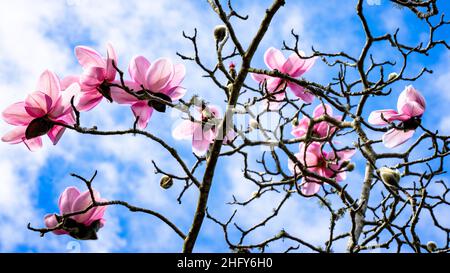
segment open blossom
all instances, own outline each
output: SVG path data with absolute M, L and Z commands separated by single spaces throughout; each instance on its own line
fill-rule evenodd
M 323 150 L 322 144 L 318 142 L 313 142 L 307 146 L 304 143 L 300 144 L 300 152 L 295 155 L 299 162 L 310 172 L 326 178 L 334 179 L 337 183 L 346 179 L 346 170 L 345 166 L 354 154 L 356 151 L 352 149 L 348 149 L 344 150 L 327 152 Z M 313 177 L 303 177 L 301 185 L 301 190 L 304 195 L 311 196 L 317 193 L 320 189 L 320 187 L 323 182 Z M 300 167 L 290 160 L 289 161 L 288 166 L 291 172 L 296 175 L 300 175 L 301 171 Z
M 265 62 L 268 67 L 273 70 L 277 70 L 294 78 L 297 78 L 301 76 L 311 68 L 315 62 L 315 58 L 303 59 L 299 57 L 296 53 L 293 53 L 286 59 L 282 52 L 272 47 L 265 52 L 264 59 Z M 271 77 L 266 75 L 253 73 L 251 75 L 254 80 L 260 83 L 266 82 L 268 92 L 273 93 L 276 101 L 282 101 L 286 96 L 283 90 L 288 87 L 294 94 L 296 96 L 307 103 L 311 103 L 315 96 L 309 92 L 305 91 L 303 87 L 295 83 L 291 82 L 275 77 Z M 275 106 L 279 103 L 272 102 L 271 107 Z
M 333 133 L 337 128 L 331 124 L 325 121 L 322 121 L 313 125 L 312 132 L 312 136 L 319 138 L 325 138 Z M 293 126 L 292 135 L 299 138 L 304 136 L 307 134 L 310 123 L 310 118 L 305 116 L 300 120 L 299 120 L 297 125 Z M 333 112 L 332 108 L 328 105 L 319 104 L 314 110 L 312 118 L 314 119 L 319 118 L 324 115 L 331 117 L 337 120 L 341 120 L 343 118 L 340 116 L 333 116 Z
M 142 56 L 138 56 L 133 58 L 129 66 L 129 71 L 132 81 L 128 81 L 124 84 L 144 98 L 138 98 L 117 87 L 111 87 L 111 95 L 114 101 L 121 104 L 130 104 L 134 115 L 139 118 L 137 126 L 142 129 L 146 127 L 150 118 L 154 110 L 161 112 L 165 112 L 166 105 L 159 101 L 149 98 L 145 98 L 146 93 L 170 103 L 183 97 L 186 92 L 185 88 L 180 86 L 185 76 L 185 68 L 183 64 L 173 64 L 169 59 L 161 58 L 152 63 Z
M 75 49 L 75 54 L 79 62 L 83 69 L 81 76 L 70 76 L 64 79 L 64 84 L 69 84 L 77 81 L 81 87 L 81 92 L 76 105 L 78 110 L 82 111 L 86 111 L 90 110 L 99 104 L 104 97 L 110 101 L 112 101 L 110 88 L 110 84 L 114 82 L 117 72 L 113 64 L 117 65 L 117 56 L 114 49 L 111 44 L 107 44 L 107 55 L 105 59 L 102 55 L 90 47 L 82 46 L 77 46 Z
M 61 228 L 53 231 L 54 234 L 59 235 L 63 235 L 67 234 L 77 239 L 82 239 L 86 240 L 97 239 L 96 232 L 104 225 L 105 221 L 103 217 L 107 206 L 101 206 L 95 207 L 82 214 L 78 214 L 65 219 L 64 220 L 61 216 L 82 211 L 88 208 L 92 204 L 92 200 L 89 190 L 82 193 L 75 187 L 67 187 L 59 198 L 58 207 L 59 205 L 60 214 L 49 214 L 44 217 L 44 221 L 47 228 L 54 228 L 62 223 Z M 101 198 L 99 193 L 97 191 L 93 190 L 95 200 L 98 202 L 106 202 L 107 200 Z
M 72 109 L 70 101 L 80 90 L 79 85 L 75 83 L 69 86 L 65 91 L 61 91 L 60 80 L 53 72 L 46 70 L 40 77 L 35 91 L 28 96 L 25 101 L 19 102 L 11 105 L 2 112 L 3 119 L 8 123 L 16 127 L 2 137 L 2 141 L 14 144 L 23 143 L 27 146 L 29 150 L 34 151 L 42 147 L 42 141 L 41 136 L 47 134 L 55 146 L 66 129 L 59 125 L 55 125 L 55 122 L 70 125 L 75 123 Z
M 403 90 L 398 99 L 397 106 L 397 111 L 392 109 L 386 109 L 374 111 L 371 113 L 368 119 L 369 123 L 376 125 L 387 125 L 397 121 L 401 122 L 394 127 L 384 134 L 382 140 L 385 146 L 389 148 L 393 148 L 402 144 L 412 137 L 416 129 L 421 123 L 421 118 L 425 110 L 426 105 L 424 97 L 411 85 L 409 85 Z
M 222 137 L 225 142 L 233 139 L 235 135 L 234 130 L 228 130 L 224 138 L 217 130 L 221 118 L 221 114 L 217 106 L 210 105 L 202 108 L 200 107 L 197 108 L 200 115 L 200 120 L 193 121 L 189 120 L 184 120 L 173 130 L 172 134 L 175 139 L 188 139 L 192 140 L 192 149 L 195 154 L 199 156 L 204 155 L 208 151 L 210 144 L 212 144 L 217 137 Z

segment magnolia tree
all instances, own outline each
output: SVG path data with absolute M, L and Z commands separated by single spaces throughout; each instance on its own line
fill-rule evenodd
M 126 74 L 112 45 L 108 43 L 105 55 L 87 46 L 77 46 L 74 53 L 82 69 L 79 75 L 72 75 L 59 79 L 53 71 L 42 72 L 35 89 L 23 101 L 13 104 L 3 111 L 3 119 L 14 127 L 1 140 L 13 144 L 23 143 L 31 152 L 42 148 L 42 136 L 47 135 L 55 146 L 67 130 L 90 135 L 137 135 L 159 144 L 183 170 L 183 175 L 177 175 L 153 162 L 156 174 L 161 176 L 161 187 L 167 189 L 177 182 L 184 185 L 179 202 L 187 189 L 194 188 L 198 198 L 190 229 L 183 230 L 167 215 L 120 200 L 105 200 L 94 188 L 95 175 L 87 178 L 72 174 L 84 183 L 85 191 L 72 187 L 67 188 L 59 198 L 59 212 L 44 216 L 44 228 L 28 226 L 30 230 L 45 234 L 66 235 L 82 240 L 93 240 L 107 222 L 103 215 L 109 206 L 123 206 L 134 212 L 140 212 L 154 216 L 169 226 L 182 240 L 182 252 L 192 252 L 205 220 L 213 221 L 223 231 L 224 241 L 231 250 L 237 252 L 264 251 L 269 244 L 276 241 L 283 241 L 288 252 L 301 248 L 314 252 L 331 252 L 338 241 L 345 241 L 349 252 L 359 252 L 379 248 L 389 248 L 394 251 L 447 252 L 450 248 L 450 229 L 434 210 L 449 205 L 447 184 L 439 176 L 445 172 L 445 159 L 449 153 L 449 136 L 439 134 L 435 128 L 425 128 L 421 122 L 426 113 L 427 90 L 418 90 L 413 86 L 429 69 L 423 67 L 414 75 L 405 75 L 410 57 L 417 55 L 427 56 L 434 47 L 450 48 L 447 41 L 435 39 L 435 32 L 449 24 L 439 10 L 435 0 L 390 0 L 398 7 L 417 16 L 429 29 L 428 41 L 418 44 L 404 44 L 397 38 L 397 32 L 375 36 L 365 16 L 365 1 L 359 0 L 355 10 L 365 36 L 365 43 L 357 56 L 344 52 L 323 52 L 313 49 L 309 56 L 299 49 L 299 35 L 292 31 L 292 40 L 283 42 L 283 48 L 268 47 L 263 57 L 255 55 L 266 32 L 285 1 L 277 0 L 268 8 L 250 43 L 244 46 L 237 34 L 233 22 L 249 18 L 234 9 L 231 1 L 209 0 L 209 5 L 223 23 L 214 29 L 216 64 L 210 68 L 203 62 L 197 44 L 197 32 L 182 35 L 194 46 L 191 54 L 177 53 L 182 60 L 178 62 L 164 58 L 149 60 L 141 55 L 130 60 Z M 320 245 L 282 230 L 260 241 L 248 240 L 249 235 L 272 221 L 286 204 L 287 198 L 297 198 L 304 202 L 314 202 L 329 212 L 329 234 Z M 235 213 L 224 219 L 218 219 L 213 211 L 207 211 L 210 192 L 222 157 L 231 157 L 243 163 L 241 181 L 255 184 L 258 190 L 247 200 L 234 199 Z M 81 120 L 83 114 L 108 102 L 130 107 L 136 121 L 126 130 L 112 131 L 83 127 Z M 169 107 L 180 113 L 180 122 L 172 133 L 174 139 L 191 141 L 195 164 L 191 166 L 184 162 L 179 152 L 157 135 L 145 129 L 153 125 L 151 119 L 154 111 L 164 113 Z M 222 97 L 224 105 L 213 105 L 183 88 L 183 79 L 190 76 L 181 61 L 196 63 L 211 81 L 211 91 Z M 281 195 L 281 201 L 256 225 L 244 229 L 234 218 L 237 212 L 269 192 Z M 445 235 L 446 240 L 437 243 L 425 240 L 416 228 L 425 214 L 437 230 Z M 327 64 L 333 77 L 327 85 L 308 80 L 308 72 L 318 61 Z M 390 61 L 376 62 L 374 56 L 380 46 L 394 50 L 401 63 Z M 365 108 L 375 97 L 384 97 L 385 108 L 367 114 Z M 365 176 L 360 180 L 347 181 L 347 174 L 360 168 Z M 345 232 L 335 232 L 338 221 L 347 221 Z M 410 145 L 401 152 L 394 152 L 389 149 L 403 145 L 409 140 Z M 267 67 L 254 67 L 255 58 L 263 58 Z M 364 159 L 365 166 L 353 164 L 356 155 Z M 405 86 L 403 90 L 391 89 L 395 82 Z M 349 184 L 359 189 L 357 194 L 348 190 Z

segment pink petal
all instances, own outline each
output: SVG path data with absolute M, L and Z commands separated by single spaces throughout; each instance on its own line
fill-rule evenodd
M 177 64 L 175 65 L 174 66 L 174 74 L 170 84 L 172 87 L 179 86 L 181 86 L 180 85 L 184 79 L 186 74 L 186 69 L 184 65 L 182 64 Z
M 208 110 L 213 116 L 213 117 L 217 118 L 221 118 L 222 116 L 222 115 L 221 111 L 219 107 L 215 105 L 208 105 Z
M 406 118 L 405 120 L 409 119 L 409 118 L 418 116 L 422 116 L 425 110 L 420 104 L 414 101 L 408 101 L 408 102 L 404 104 L 400 111 Z
M 303 182 L 301 186 L 301 192 L 306 196 L 312 196 L 319 192 L 321 186 L 319 183 L 311 182 Z
M 48 95 L 40 91 L 36 91 L 29 95 L 28 96 L 25 101 L 25 109 L 30 116 L 38 118 L 44 116 L 51 111 L 52 107 L 52 98 Z
M 332 131 L 329 123 L 325 122 L 321 122 L 314 125 L 314 129 L 315 133 L 317 133 L 319 137 L 323 138 L 329 136 L 327 135 L 332 133 Z
M 306 145 L 303 143 L 302 142 L 299 146 L 299 149 L 301 154 L 310 153 L 314 155 L 318 158 L 324 157 L 323 156 L 324 152 L 322 150 L 322 144 L 318 142 L 313 142 Z M 317 160 L 310 163 L 312 164 L 308 164 L 308 166 L 315 165 L 317 161 Z
M 139 99 L 123 90 L 122 88 L 112 86 L 110 90 L 111 92 L 111 96 L 114 102 L 121 104 L 134 104 L 140 101 Z
M 171 61 L 167 59 L 161 58 L 163 59 L 159 59 L 153 63 L 151 65 L 147 72 L 146 77 L 147 87 L 151 90 L 149 91 L 158 92 L 164 89 L 168 84 L 172 78 L 174 73 L 174 67 Z
M 286 59 L 281 51 L 272 47 L 265 52 L 264 59 L 265 62 L 268 67 L 274 70 L 276 69 L 280 71 L 281 72 L 283 72 L 282 69 L 283 66 L 286 61 Z
M 206 140 L 193 140 L 192 143 L 192 149 L 194 153 L 198 156 L 202 156 L 205 155 L 208 150 L 211 143 L 211 142 L 205 139 Z
M 141 101 L 137 103 L 136 103 L 131 106 L 131 108 L 135 117 L 138 118 L 139 116 L 138 124 L 137 122 L 137 127 L 140 129 L 145 129 L 147 126 L 148 122 L 151 117 L 153 112 L 153 108 L 148 106 L 146 101 Z
M 278 111 L 278 108 L 279 110 L 281 104 L 286 97 L 286 96 L 285 92 L 281 92 L 274 95 L 275 98 L 270 100 L 267 100 L 268 108 L 271 111 Z
M 321 115 L 326 115 L 332 117 L 333 115 L 333 109 L 327 104 L 325 104 L 325 108 L 322 103 L 317 106 L 316 107 L 313 112 L 313 117 L 316 118 L 323 116 Z
M 50 228 L 55 228 L 58 224 L 55 214 L 49 214 L 44 217 L 44 222 L 47 228 L 52 229 Z M 68 234 L 68 232 L 64 230 L 60 229 L 58 230 L 54 230 L 53 233 L 57 235 L 61 235 Z
M 172 135 L 175 139 L 179 140 L 186 139 L 192 139 L 193 133 L 194 133 L 195 123 L 189 120 L 184 120 L 172 131 Z
M 12 144 L 17 144 L 22 142 L 25 138 L 25 134 L 27 127 L 28 126 L 18 126 L 13 129 L 5 134 L 1 139 L 4 143 L 5 142 Z
M 401 111 L 406 103 L 410 102 L 415 102 L 420 105 L 422 109 L 426 109 L 426 103 L 424 98 L 412 85 L 408 85 L 402 92 L 399 96 L 397 104 L 397 108 L 400 113 L 402 113 Z
M 115 65 L 118 66 L 118 59 L 115 51 L 113 47 L 109 42 L 107 45 L 107 50 L 106 69 L 106 80 L 110 82 L 114 80 L 117 72 L 113 64 L 113 61 Z
M 75 54 L 79 62 L 85 70 L 86 69 L 90 67 L 98 67 L 105 68 L 106 64 L 104 60 L 100 54 L 92 48 L 84 46 L 77 46 L 75 49 Z
M 298 69 L 293 71 L 290 75 L 295 78 L 299 77 L 311 69 L 311 68 L 314 64 L 316 60 L 315 56 L 314 58 L 306 59 L 302 61 L 304 61 L 303 66 L 299 67 L 298 68 Z
M 237 134 L 234 130 L 235 129 L 231 128 L 230 129 L 225 132 L 227 132 L 223 140 L 224 142 L 229 143 L 230 143 L 236 138 Z
M 65 90 L 74 83 L 79 83 L 80 77 L 79 75 L 71 75 L 62 79 L 60 83 L 61 87 L 61 90 Z
M 101 85 L 104 82 L 106 70 L 104 68 L 98 67 L 88 67 L 83 73 L 80 78 L 80 84 L 83 91 L 88 90 L 95 89 Z
M 54 121 L 68 125 L 74 125 L 76 121 L 75 120 L 75 116 L 73 112 L 69 112 L 69 113 L 65 115 L 60 117 L 56 120 Z
M 146 75 L 148 70 L 151 65 L 151 64 L 145 57 L 141 56 L 135 56 L 131 61 L 129 65 L 129 73 L 131 77 L 133 80 L 141 85 L 146 85 Z
M 79 111 L 88 111 L 92 109 L 100 103 L 103 97 L 97 90 L 94 90 L 90 92 L 82 92 L 79 97 L 76 106 Z
M 343 171 L 345 172 L 342 171 L 337 173 L 336 172 L 335 180 L 338 182 L 346 180 L 347 176 L 347 172 Z
M 294 83 L 288 83 L 288 85 L 290 89 L 294 94 L 296 96 L 301 99 L 306 103 L 312 103 L 314 99 L 315 96 L 312 93 L 305 91 L 305 89 L 301 86 Z
M 300 58 L 296 53 L 292 53 L 284 64 L 282 70 L 285 73 L 291 76 L 292 77 L 299 77 L 306 72 L 312 67 L 315 62 L 315 58 L 305 59 Z
M 304 136 L 307 132 L 307 130 L 309 126 L 309 118 L 305 117 L 300 120 L 298 126 L 294 126 L 292 131 L 291 132 L 292 135 L 299 138 Z
M 192 147 L 193 151 L 196 155 L 200 156 L 204 155 L 207 151 L 215 136 L 212 130 L 208 130 L 204 131 L 204 127 L 199 124 L 195 124 L 194 129 L 192 141 Z
M 404 143 L 412 137 L 414 133 L 414 130 L 403 131 L 403 130 L 392 129 L 383 135 L 382 140 L 384 144 L 387 148 L 393 148 L 400 145 Z
M 52 141 L 53 145 L 56 145 L 59 141 L 61 137 L 65 131 L 66 128 L 61 126 L 54 126 L 47 134 L 51 141 Z
M 41 75 L 37 85 L 36 90 L 48 95 L 53 101 L 56 101 L 59 96 L 59 94 L 61 90 L 60 81 L 58 77 L 52 72 L 48 70 L 45 70 Z
M 174 101 L 181 99 L 186 93 L 187 91 L 185 88 L 181 87 L 177 87 L 173 89 L 169 92 L 171 94 L 169 95 L 173 102 Z
M 60 214 L 63 215 L 68 214 L 74 212 L 73 210 L 72 212 L 72 206 L 75 200 L 79 197 L 81 193 L 79 191 L 76 187 L 67 187 L 64 191 L 60 196 L 59 198 L 58 205 L 60 210 Z
M 42 148 L 42 138 L 40 137 L 35 137 L 37 138 L 29 139 L 24 139 L 23 141 L 24 143 L 31 152 L 34 152 Z
M 384 109 L 382 110 L 378 110 L 371 112 L 370 116 L 369 114 L 368 122 L 374 125 L 385 125 L 389 123 L 385 121 L 391 121 L 391 118 L 398 115 L 398 112 L 394 110 L 390 109 Z
M 172 79 L 166 87 L 167 88 L 162 92 L 171 97 L 172 101 L 178 100 L 179 99 L 183 97 L 186 92 L 186 89 L 180 86 L 185 77 L 186 72 L 185 67 L 183 64 L 177 64 L 175 65 L 174 66 L 174 74 Z
M 269 76 L 263 74 L 251 73 L 250 75 L 255 81 L 259 83 L 263 82 L 269 78 Z
M 299 159 L 299 161 L 303 163 L 307 168 L 314 168 L 316 167 L 318 163 L 320 158 L 322 157 L 320 153 L 316 153 L 318 154 L 308 151 L 306 153 L 302 153 L 300 154 L 301 156 Z
M 92 203 L 92 199 L 89 192 L 90 191 L 86 191 L 82 193 L 73 201 L 71 210 L 73 211 L 71 212 L 77 212 L 82 211 L 89 207 Z M 76 215 L 72 217 L 70 217 L 79 223 L 85 224 L 91 217 L 95 211 L 95 209 L 91 209 L 84 214 Z M 94 196 L 97 202 L 100 200 L 100 196 L 98 192 L 94 190 Z
M 296 154 L 298 161 L 306 167 L 309 168 L 314 168 L 318 165 L 319 160 L 322 156 L 319 150 L 315 148 L 315 142 L 314 142 L 308 146 L 307 151 L 305 151 L 305 145 L 303 144 L 300 145 L 300 152 Z
M 85 225 L 88 226 L 92 224 L 94 222 L 98 220 L 102 220 L 106 211 L 107 207 L 108 206 L 100 206 L 93 209 L 93 212 L 89 219 L 84 222 Z M 102 199 L 96 201 L 100 202 L 105 202 L 108 200 Z
M 78 83 L 74 83 L 68 87 L 65 91 L 62 91 L 60 96 L 57 101 L 56 101 L 52 110 L 49 114 L 49 116 L 53 119 L 58 119 L 58 118 L 67 114 L 71 111 L 72 111 L 72 106 L 71 102 L 72 98 L 76 98 L 76 96 L 80 94 L 81 91 L 80 86 Z M 74 104 L 76 104 L 76 102 L 74 99 Z
M 337 155 L 339 159 L 339 162 L 347 161 L 351 159 L 356 152 L 356 149 L 346 149 L 348 150 L 343 150 L 336 152 Z M 332 154 L 334 154 L 334 152 L 329 153 Z
M 2 117 L 4 121 L 12 125 L 28 125 L 34 118 L 35 117 L 30 116 L 26 110 L 25 109 L 25 102 L 20 102 L 11 105 L 5 109 L 2 113 Z
M 285 88 L 285 82 L 281 79 L 273 77 L 268 77 L 266 83 L 266 88 L 269 93 L 273 93 L 284 89 L 282 88 Z

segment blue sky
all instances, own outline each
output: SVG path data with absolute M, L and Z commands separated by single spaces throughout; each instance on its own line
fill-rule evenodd
M 0 252 L 62 252 L 73 251 L 92 252 L 176 252 L 181 250 L 182 242 L 172 231 L 156 219 L 149 216 L 131 213 L 122 208 L 112 207 L 108 209 L 106 226 L 101 231 L 99 240 L 90 242 L 74 242 L 71 238 L 49 234 L 42 238 L 26 229 L 27 222 L 40 227 L 44 214 L 57 211 L 57 199 L 62 190 L 69 185 L 84 186 L 68 174 L 75 173 L 88 177 L 96 170 L 100 171 L 94 186 L 108 199 L 121 199 L 165 213 L 185 231 L 189 229 L 197 197 L 194 187 L 188 191 L 181 206 L 175 201 L 183 185 L 177 185 L 166 191 L 159 187 L 159 177 L 155 175 L 150 160 L 155 160 L 162 169 L 180 173 L 180 169 L 158 145 L 140 137 L 105 137 L 83 136 L 68 131 L 56 147 L 46 141 L 43 150 L 32 154 L 22 145 L 8 145 L 0 142 L 0 168 L 2 175 L 0 182 Z M 119 64 L 125 70 L 131 57 L 139 53 L 153 60 L 159 57 L 170 57 L 176 62 L 182 62 L 175 54 L 177 50 L 188 55 L 192 53 L 191 45 L 181 37 L 181 31 L 192 33 L 194 27 L 198 27 L 200 52 L 205 62 L 211 66 L 215 61 L 212 33 L 214 26 L 220 23 L 205 1 L 146 1 L 140 0 L 126 1 L 88 0 L 44 1 L 1 1 L 0 14 L 0 109 L 22 99 L 33 89 L 41 72 L 47 68 L 62 76 L 81 72 L 72 51 L 75 45 L 89 45 L 104 53 L 106 42 L 112 41 L 119 55 Z M 301 35 L 301 48 L 310 53 L 311 45 L 320 50 L 337 52 L 342 50 L 357 56 L 364 41 L 363 33 L 354 11 L 355 1 L 311 1 L 291 1 L 287 0 L 264 39 L 252 65 L 263 68 L 262 55 L 269 46 L 281 48 L 283 39 L 292 43 L 290 32 L 292 28 Z M 450 121 L 446 108 L 450 100 L 450 73 L 448 69 L 450 54 L 438 46 L 428 58 L 414 57 L 408 72 L 415 75 L 424 65 L 435 71 L 413 84 L 424 94 L 429 110 L 424 117 L 424 125 L 449 135 Z M 315 243 L 323 242 L 328 233 L 328 214 L 317 207 L 317 202 L 297 196 L 291 199 L 275 221 L 251 237 L 254 243 L 277 233 L 281 228 Z M 255 188 L 250 182 L 241 180 L 240 160 L 222 159 L 214 182 L 209 208 L 213 215 L 226 220 L 235 208 L 224 203 L 232 201 L 232 193 L 242 200 L 250 197 Z M 400 26 L 399 38 L 404 42 L 417 42 L 423 40 L 426 29 L 408 10 L 394 8 L 385 0 L 381 0 L 380 5 L 366 5 L 365 11 L 375 33 L 392 32 Z M 98 108 L 82 116 L 82 123 L 86 126 L 97 125 L 101 129 L 129 128 L 134 120 L 128 107 L 103 103 Z M 189 142 L 175 141 L 171 136 L 171 131 L 179 119 L 176 112 L 163 114 L 155 113 L 147 129 L 175 146 L 190 165 L 194 162 Z M 184 85 L 188 90 L 187 97 L 196 94 L 215 104 L 224 106 L 221 91 L 215 89 L 194 64 L 186 63 L 187 75 Z M 235 1 L 237 10 L 251 17 L 245 22 L 237 22 L 236 29 L 244 44 L 248 44 L 270 1 Z M 281 196 L 269 194 L 254 204 L 239 211 L 236 220 L 244 226 L 249 226 L 269 215 Z M 220 227 L 206 220 L 195 250 L 200 252 L 227 251 Z M 394 85 L 393 93 L 388 99 L 372 99 L 365 110 L 367 115 L 373 110 L 383 108 L 395 108 L 397 96 L 407 83 Z M 319 62 L 304 77 L 326 84 L 335 74 L 334 70 Z M 356 155 L 357 170 L 351 173 L 346 182 L 353 193 L 358 194 L 362 177 L 361 155 Z M 443 235 L 430 230 L 424 221 L 420 230 L 427 238 L 443 242 Z M 380 46 L 373 53 L 377 61 L 392 57 L 394 52 Z M 450 2 L 440 1 L 440 10 L 450 14 Z M 287 245 L 275 243 L 267 251 L 283 251 Z M 450 37 L 450 28 L 437 33 L 437 38 Z M 11 127 L 0 120 L 0 133 L 3 134 Z M 337 229 L 344 230 L 347 224 L 344 220 Z M 343 249 L 345 242 L 336 245 L 336 250 Z M 449 214 L 448 209 L 440 212 L 444 216 Z

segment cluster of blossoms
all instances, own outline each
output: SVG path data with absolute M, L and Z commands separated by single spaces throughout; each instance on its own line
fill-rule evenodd
M 173 64 L 169 59 L 161 58 L 151 62 L 142 56 L 136 56 L 131 61 L 128 69 L 131 80 L 125 80 L 117 77 L 119 72 L 117 55 L 112 45 L 108 44 L 106 58 L 90 47 L 81 46 L 75 47 L 75 54 L 82 69 L 81 75 L 71 75 L 60 80 L 56 74 L 50 71 L 46 71 L 40 76 L 36 89 L 24 101 L 16 103 L 8 107 L 1 113 L 4 121 L 16 127 L 2 137 L 2 141 L 13 144 L 24 143 L 30 151 L 35 151 L 42 147 L 42 136 L 47 134 L 54 145 L 58 143 L 66 128 L 72 128 L 76 123 L 75 111 L 85 112 L 94 109 L 103 99 L 120 104 L 130 105 L 136 120 L 137 129 L 145 129 L 154 111 L 165 112 L 166 105 L 170 105 L 184 96 L 187 90 L 180 85 L 184 79 L 186 71 L 183 64 Z M 96 231 L 104 225 L 103 215 L 107 206 L 92 206 L 92 197 L 88 192 L 80 193 L 76 188 L 70 187 L 65 190 L 59 200 L 60 215 L 53 214 L 45 216 L 45 223 L 48 228 L 54 229 L 54 233 L 59 235 L 68 234 L 77 239 L 96 239 Z M 199 121 L 194 120 L 184 121 L 174 130 L 174 136 L 179 139 L 186 138 L 192 138 L 192 150 L 199 156 L 204 155 L 219 133 L 215 128 L 222 116 L 217 106 L 205 106 L 199 108 L 200 116 Z M 95 190 L 93 195 L 98 203 L 104 201 Z M 76 214 L 67 218 L 62 216 L 70 214 Z M 235 137 L 229 132 L 228 138 Z
M 301 143 L 299 148 L 300 152 L 295 155 L 298 161 L 310 172 L 326 178 L 334 178 L 337 183 L 346 179 L 346 172 L 348 169 L 349 161 L 356 151 L 348 148 L 341 151 L 332 151 L 328 152 L 324 151 L 325 142 L 315 141 L 311 143 Z M 311 136 L 321 140 L 325 140 L 331 136 L 337 129 L 337 128 L 326 121 L 320 121 L 312 125 Z M 301 190 L 304 195 L 309 196 L 316 194 L 320 190 L 321 180 L 304 174 L 301 185 Z M 291 133 L 296 137 L 303 137 L 307 135 L 311 123 L 311 119 L 305 116 L 294 125 Z M 313 110 L 313 119 L 317 119 L 323 116 L 327 116 L 337 120 L 341 120 L 342 116 L 333 116 L 333 110 L 328 104 L 320 104 Z M 289 170 L 295 175 L 301 174 L 301 171 L 295 163 L 289 160 Z
M 333 179 L 337 182 L 344 180 L 349 166 L 349 161 L 356 151 L 352 149 L 347 149 L 340 151 L 334 151 L 327 152 L 324 150 L 329 138 L 338 129 L 327 121 L 314 122 L 310 129 L 311 118 L 305 116 L 294 125 L 292 131 L 292 135 L 299 138 L 308 136 L 313 137 L 316 141 L 308 142 L 302 142 L 299 146 L 299 153 L 296 153 L 297 163 L 289 159 L 288 166 L 291 172 L 296 176 L 302 175 L 301 186 L 301 192 L 306 196 L 310 196 L 316 194 L 323 183 L 320 178 L 313 177 L 302 170 L 305 170 L 318 176 Z M 293 78 L 298 78 L 308 71 L 314 64 L 316 58 L 305 58 L 303 52 L 298 53 L 293 53 L 286 59 L 282 52 L 274 48 L 270 48 L 265 52 L 264 59 L 265 63 L 271 70 L 280 72 Z M 288 87 L 296 97 L 307 103 L 313 103 L 315 95 L 296 83 L 276 77 L 273 77 L 260 74 L 252 74 L 252 78 L 266 88 L 268 93 L 272 95 L 275 99 L 269 99 L 269 108 L 273 110 L 278 108 L 280 103 L 285 99 L 286 95 L 285 91 Z M 343 118 L 339 116 L 333 116 L 333 110 L 328 104 L 320 104 L 313 110 L 313 119 L 317 119 L 326 116 L 339 121 Z
M 294 124 L 291 134 L 298 138 L 306 137 L 307 139 L 299 145 L 299 153 L 294 154 L 298 162 L 289 161 L 288 165 L 291 172 L 296 176 L 302 175 L 301 190 L 304 195 L 309 196 L 316 194 L 323 183 L 320 177 L 332 179 L 337 182 L 345 180 L 347 171 L 354 167 L 348 162 L 355 153 L 354 149 L 348 149 L 325 151 L 328 139 L 339 129 L 325 120 L 315 121 L 325 116 L 341 122 L 342 116 L 333 116 L 333 110 L 328 104 L 320 104 L 314 109 L 312 118 L 305 116 Z M 425 110 L 425 101 L 422 95 L 411 86 L 407 86 L 398 99 L 397 110 L 380 110 L 372 112 L 369 117 L 369 123 L 376 125 L 389 125 L 388 131 L 383 136 L 382 141 L 386 147 L 393 148 L 402 144 L 412 137 L 416 128 L 420 125 L 422 116 Z M 269 108 L 273 110 L 277 109 L 286 96 L 285 90 L 289 88 L 294 95 L 306 103 L 312 103 L 315 96 L 296 83 L 283 79 L 262 74 L 252 74 L 253 79 L 264 86 L 271 97 L 268 101 Z M 303 52 L 293 53 L 286 59 L 282 52 L 274 48 L 270 48 L 265 52 L 264 59 L 267 66 L 272 70 L 294 78 L 300 77 L 314 65 L 315 58 L 305 58 Z M 396 125 L 394 121 L 400 121 Z
M 75 54 L 83 70 L 81 74 L 69 76 L 61 80 L 52 71 L 46 71 L 41 75 L 36 88 L 24 101 L 13 104 L 2 112 L 3 120 L 16 127 L 2 137 L 2 141 L 14 144 L 24 143 L 32 152 L 42 147 L 42 136 L 47 135 L 55 146 L 58 142 L 66 129 L 76 125 L 76 111 L 88 111 L 96 107 L 103 99 L 120 104 L 129 105 L 136 119 L 137 129 L 145 129 L 154 111 L 165 112 L 167 105 L 171 106 L 185 95 L 186 90 L 182 85 L 186 72 L 184 65 L 172 63 L 169 59 L 161 58 L 152 62 L 142 56 L 136 56 L 131 61 L 128 69 L 130 80 L 123 79 L 123 73 L 117 68 L 118 58 L 114 48 L 108 43 L 106 58 L 92 48 L 82 46 L 76 47 Z M 355 152 L 354 148 L 336 149 L 331 139 L 339 129 L 338 125 L 342 120 L 342 116 L 334 116 L 332 106 L 322 103 L 314 109 L 312 117 L 305 116 L 295 122 L 291 132 L 294 137 L 303 139 L 295 156 L 296 160 L 289 160 L 288 165 L 289 169 L 295 177 L 301 176 L 301 191 L 306 197 L 317 193 L 325 180 L 342 181 L 346 179 L 346 172 L 354 168 L 350 161 Z M 104 214 L 107 206 L 92 205 L 93 199 L 100 203 L 107 202 L 94 190 L 81 193 L 75 187 L 69 187 L 62 194 L 59 200 L 60 215 L 52 214 L 45 216 L 45 225 L 57 235 L 67 234 L 78 239 L 97 239 L 96 233 L 104 224 Z M 408 86 L 400 95 L 396 110 L 380 110 L 372 112 L 369 117 L 369 123 L 376 125 L 388 125 L 387 132 L 383 137 L 383 142 L 387 148 L 396 147 L 411 138 L 416 128 L 420 125 L 422 116 L 425 110 L 425 100 L 412 86 Z M 198 156 L 204 155 L 217 137 L 229 142 L 235 138 L 235 132 L 226 127 L 224 132 L 219 132 L 218 126 L 223 118 L 218 106 L 202 104 L 195 107 L 195 112 L 177 126 L 172 133 L 174 139 L 188 139 L 192 141 L 192 150 Z M 264 86 L 269 94 L 268 104 L 270 109 L 276 109 L 286 97 L 286 89 L 291 90 L 296 97 L 307 103 L 313 103 L 315 95 L 298 84 L 282 78 L 259 74 L 251 74 L 253 79 Z M 303 53 L 294 53 L 286 59 L 280 50 L 269 48 L 264 55 L 264 61 L 270 69 L 294 79 L 303 75 L 314 65 L 315 59 L 303 57 Z

